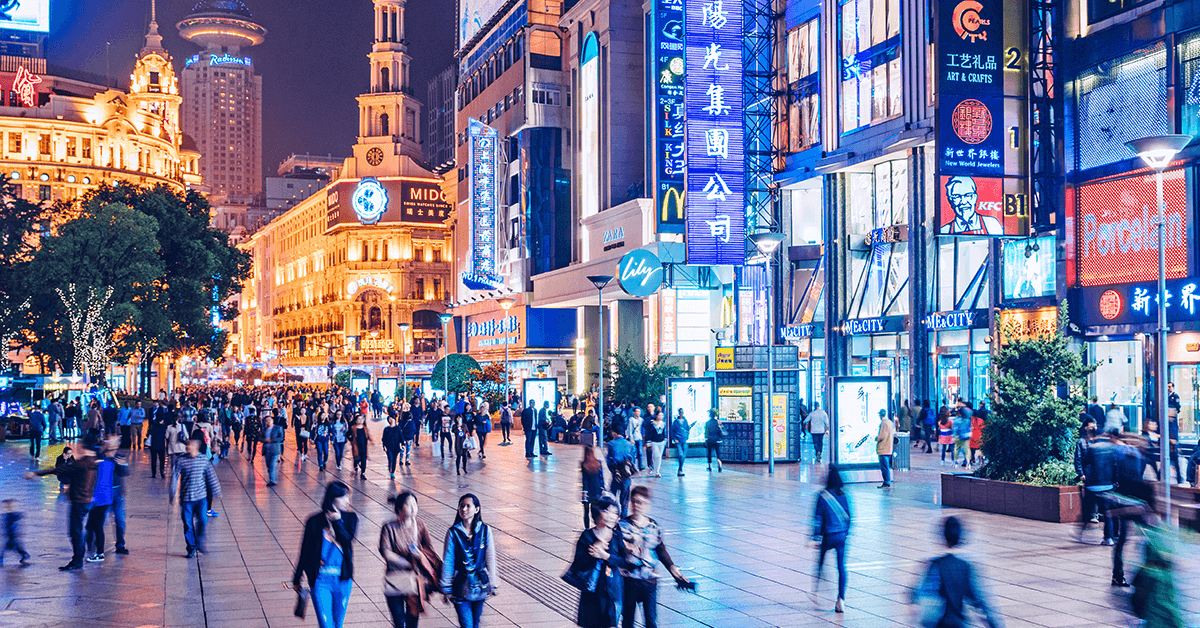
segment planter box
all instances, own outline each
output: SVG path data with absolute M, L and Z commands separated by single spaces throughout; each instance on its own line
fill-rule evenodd
M 942 500 L 943 506 L 964 508 L 1036 520 L 1060 523 L 1077 522 L 1081 520 L 1081 486 L 1038 486 L 977 478 L 967 475 L 942 474 L 941 478 Z

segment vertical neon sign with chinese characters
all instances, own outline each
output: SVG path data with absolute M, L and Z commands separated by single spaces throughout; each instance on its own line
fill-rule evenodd
M 655 155 L 653 168 L 658 230 L 665 233 L 677 233 L 683 230 L 685 218 L 684 190 L 686 165 L 685 126 L 685 48 L 684 0 L 656 0 L 651 27 L 652 38 L 651 51 L 653 56 L 648 74 L 651 84 L 653 99 L 651 104 L 655 135 L 654 146 Z
M 685 105 L 687 122 L 686 231 L 688 264 L 743 265 L 745 260 L 744 157 L 742 58 L 743 9 L 740 0 L 685 0 L 686 30 L 686 60 Z
M 468 125 L 469 191 L 470 195 L 472 264 L 470 270 L 462 274 L 463 285 L 474 290 L 493 290 L 502 283 L 496 274 L 497 264 L 497 230 L 498 194 L 497 173 L 499 161 L 499 139 L 497 130 L 471 118 Z
M 13 83 L 12 90 L 17 96 L 21 102 L 26 107 L 33 107 L 37 106 L 37 96 L 36 85 L 42 83 L 42 78 L 30 72 L 24 66 L 19 66 L 16 73 Z

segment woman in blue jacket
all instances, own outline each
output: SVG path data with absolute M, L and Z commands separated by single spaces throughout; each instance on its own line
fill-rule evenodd
M 461 628 L 479 628 L 484 601 L 497 593 L 498 575 L 496 567 L 496 552 L 490 527 L 482 522 L 480 503 L 475 495 L 468 493 L 459 499 L 456 518 L 446 535 L 443 563 L 439 586 L 446 602 L 454 604 Z
M 842 614 L 847 581 L 847 573 L 845 565 L 845 548 L 847 536 L 851 521 L 850 509 L 843 491 L 843 481 L 836 465 L 830 465 L 825 489 L 819 493 L 816 504 L 814 528 L 814 545 L 819 548 L 818 563 L 812 591 L 810 595 L 815 605 L 819 584 L 822 578 L 822 569 L 826 553 L 831 550 L 836 551 L 838 575 L 838 595 L 835 605 L 835 611 Z

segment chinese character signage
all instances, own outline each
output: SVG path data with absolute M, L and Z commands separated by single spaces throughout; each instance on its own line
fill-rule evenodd
M 401 211 L 401 220 L 405 222 L 440 223 L 448 219 L 451 207 L 440 185 L 436 183 L 424 182 L 410 182 L 406 181 L 401 184 L 401 199 L 400 203 Z
M 470 224 L 471 268 L 462 274 L 463 285 L 472 290 L 493 290 L 502 284 L 497 274 L 497 238 L 498 187 L 496 175 L 499 162 L 499 139 L 497 130 L 471 118 L 468 125 L 468 159 Z
M 648 74 L 652 95 L 652 117 L 654 121 L 654 178 L 658 231 L 676 233 L 683 231 L 685 218 L 684 192 L 686 159 L 685 149 L 685 49 L 684 0 L 656 0 L 651 25 L 652 40 L 651 49 L 653 56 Z
M 12 87 L 12 91 L 25 107 L 37 107 L 38 101 L 36 86 L 42 82 L 42 78 L 30 72 L 23 66 L 19 66 L 13 81 Z
M 1075 313 L 1072 318 L 1079 318 L 1085 326 L 1092 327 L 1107 325 L 1156 325 L 1158 313 L 1158 290 L 1156 281 L 1138 283 L 1084 288 L 1076 292 Z M 1200 320 L 1200 279 L 1192 277 L 1167 280 L 1165 304 L 1168 322 L 1191 321 Z
M 685 106 L 687 123 L 686 238 L 688 263 L 696 265 L 744 265 L 745 256 L 744 172 L 742 54 L 743 9 L 740 1 L 717 0 L 686 0 L 686 69 Z
M 1075 195 L 1077 205 L 1074 212 L 1073 247 L 1069 248 L 1068 265 L 1074 265 L 1078 286 L 1094 286 L 1156 280 L 1158 276 L 1157 193 L 1154 174 L 1139 176 L 1081 185 Z M 1167 278 L 1180 278 L 1188 275 L 1189 241 L 1188 209 L 1185 171 L 1172 169 L 1164 174 L 1164 193 L 1166 228 Z
M 1058 308 L 1053 306 L 1039 308 L 1027 309 L 1009 309 L 1000 311 L 997 324 L 1001 344 L 1014 340 L 1030 340 L 1042 337 L 1048 337 L 1056 333 L 1058 316 Z

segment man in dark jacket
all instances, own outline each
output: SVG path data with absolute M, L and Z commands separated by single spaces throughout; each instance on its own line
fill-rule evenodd
M 40 456 L 42 436 L 45 428 L 45 421 L 44 414 L 37 406 L 33 406 L 29 414 L 29 436 L 30 440 L 29 451 L 32 458 L 36 461 Z
M 993 613 L 982 590 L 976 580 L 974 566 L 951 552 L 931 561 L 919 588 L 912 589 L 910 603 L 917 604 L 923 599 L 940 600 L 942 605 L 940 617 L 936 622 L 937 628 L 963 628 L 967 626 L 966 604 L 971 603 L 979 612 L 988 627 L 995 628 L 1003 626 Z M 947 547 L 951 550 L 960 543 L 962 532 L 961 522 L 956 517 L 950 516 L 944 522 L 943 533 Z
M 1092 396 L 1086 409 L 1086 413 L 1095 420 L 1098 425 L 1104 425 L 1105 421 L 1105 410 L 1098 404 L 1098 396 Z
M 161 417 L 165 416 L 165 412 L 161 413 L 156 411 L 151 417 L 148 437 L 150 454 L 152 478 L 156 477 L 156 470 L 158 475 L 165 478 L 166 434 L 167 424 Z
M 1085 488 L 1082 498 L 1083 522 L 1080 531 L 1081 540 L 1090 523 L 1100 521 L 1092 516 L 1093 512 L 1104 518 L 1103 527 L 1104 533 L 1102 545 L 1109 546 L 1113 545 L 1114 531 L 1113 523 L 1106 513 L 1107 496 L 1116 486 L 1116 448 L 1107 438 L 1093 439 L 1083 451 L 1082 462 L 1082 478 Z
M 267 415 L 264 419 L 262 436 L 261 437 L 263 458 L 264 456 L 268 469 L 268 480 L 267 487 L 275 486 L 278 472 L 278 460 L 282 453 L 283 442 L 285 438 L 284 428 L 275 424 L 272 415 Z
M 534 408 L 535 402 L 531 400 L 521 413 L 521 421 L 525 439 L 525 452 L 526 458 L 534 458 L 534 445 L 537 434 L 535 430 L 536 412 Z
M 66 565 L 59 567 L 60 571 L 82 570 L 85 551 L 84 524 L 88 516 L 93 496 L 97 472 L 97 464 L 95 456 L 96 443 L 90 439 L 75 450 L 74 457 L 63 461 L 62 465 L 25 474 L 26 479 L 53 474 L 57 475 L 61 481 L 69 485 L 68 496 L 71 504 L 68 521 L 68 527 L 73 551 L 72 560 Z

